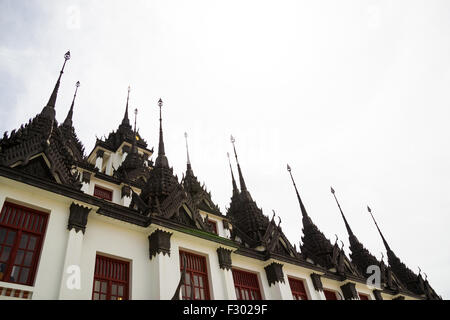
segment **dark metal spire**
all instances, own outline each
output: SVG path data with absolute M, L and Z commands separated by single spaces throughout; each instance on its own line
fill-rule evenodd
M 189 155 L 188 142 L 187 138 L 188 136 L 187 132 L 184 133 L 184 134 L 186 146 L 187 158 L 187 171 L 192 170 L 190 159 Z
M 165 151 L 163 138 L 162 121 L 162 113 L 161 108 L 162 110 L 163 103 L 162 99 L 159 99 L 158 104 L 158 105 L 160 109 L 160 119 L 159 117 L 160 124 L 159 141 L 158 156 L 155 162 L 156 167 L 157 166 L 164 167 L 168 167 L 168 160 L 166 156 L 165 155 Z
M 72 103 L 67 116 L 63 124 L 66 126 L 72 126 L 72 120 L 74 104 L 77 93 L 78 87 L 80 86 L 80 82 L 78 80 L 76 83 L 76 87 Z
M 339 208 L 340 212 L 345 224 L 347 231 L 349 235 L 350 236 L 354 236 L 354 235 L 350 227 L 342 210 L 337 198 L 335 194 L 335 190 L 331 187 L 330 186 L 331 192 L 333 195 Z
M 252 200 L 251 196 L 247 189 L 242 173 L 238 159 L 236 150 L 235 145 L 235 138 L 231 135 L 230 139 L 233 146 L 233 148 L 237 165 L 239 178 L 240 183 L 241 195 L 245 196 L 246 197 L 250 200 Z
M 239 194 L 239 190 L 238 190 L 236 182 L 234 176 L 231 164 L 229 153 L 227 151 L 227 155 L 229 163 L 231 174 L 232 180 L 233 192 L 233 196 L 237 195 Z
M 55 115 L 55 108 L 58 90 L 59 89 L 61 77 L 63 73 L 66 62 L 70 59 L 70 51 L 68 51 L 64 56 L 65 60 L 54 88 L 52 93 L 47 104 L 43 109 L 42 113 L 41 114 L 52 119 L 54 119 Z
M 135 116 L 134 129 L 134 134 L 132 146 L 131 153 L 137 154 L 138 152 L 137 145 L 136 147 L 137 133 L 137 129 L 136 125 L 137 119 L 138 110 L 136 107 L 134 111 Z
M 302 201 L 297 188 L 293 177 L 291 172 L 291 168 L 288 164 L 287 166 L 287 169 L 289 173 L 295 189 L 299 204 L 301 209 L 302 215 L 304 218 L 308 217 L 308 215 Z
M 291 172 L 291 167 L 287 164 L 287 169 L 291 177 L 295 189 L 302 214 L 303 232 L 301 250 L 303 255 L 307 258 L 311 258 L 316 263 L 328 269 L 336 266 L 333 260 L 333 247 L 331 243 L 312 221 L 308 215 L 300 196 Z
M 370 207 L 368 205 L 367 207 L 368 211 L 370 214 L 382 239 L 385 247 L 387 251 L 391 251 L 391 250 L 381 231 L 373 215 Z
M 122 125 L 130 125 L 128 114 L 129 97 L 130 93 L 130 86 L 128 86 L 128 92 L 127 97 L 126 108 L 123 120 L 122 121 Z

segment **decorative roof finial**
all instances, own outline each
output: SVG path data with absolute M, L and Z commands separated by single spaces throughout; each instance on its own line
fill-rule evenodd
M 233 196 L 239 194 L 239 190 L 238 190 L 236 182 L 234 176 L 231 164 L 230 157 L 229 153 L 227 151 L 227 155 L 229 163 L 232 179 L 233 192 Z
M 289 173 L 295 189 L 298 200 L 301 210 L 302 215 L 304 218 L 308 217 L 308 215 L 302 201 L 300 196 L 298 190 L 291 172 L 291 168 L 287 163 L 287 170 Z
M 235 145 L 235 139 L 231 134 L 230 138 L 231 142 L 232 143 L 236 161 L 237 164 L 239 177 L 240 183 L 241 192 L 249 195 L 249 193 L 247 191 L 246 185 L 244 180 L 240 166 L 238 159 L 236 150 Z
M 391 250 L 381 231 L 376 221 L 373 216 L 371 208 L 368 205 L 367 207 L 368 211 L 370 214 L 373 220 L 380 235 L 383 241 L 385 247 L 387 251 L 391 251 Z
M 122 125 L 126 125 L 129 126 L 130 124 L 128 114 L 129 101 L 130 91 L 130 86 L 128 86 L 128 90 L 126 106 L 124 117 L 122 121 Z
M 77 93 L 77 91 L 80 85 L 80 83 L 78 80 L 76 83 L 76 87 L 75 92 L 74 94 L 72 103 L 67 116 L 63 124 L 66 126 L 72 126 L 72 119 L 73 113 L 74 103 Z
M 187 157 L 187 169 L 190 170 L 191 168 L 191 164 L 189 155 L 188 142 L 187 138 L 188 136 L 187 132 L 184 133 L 186 147 Z
M 159 109 L 160 113 L 160 119 L 159 117 L 160 124 L 159 141 L 158 156 L 155 162 L 155 166 L 166 167 L 168 167 L 168 160 L 166 156 L 165 155 L 165 151 L 163 138 L 162 121 L 162 111 L 163 102 L 161 98 L 160 98 L 158 102 Z
M 342 210 L 337 198 L 335 194 L 335 190 L 331 187 L 330 186 L 331 192 L 333 195 L 340 211 L 342 217 L 344 221 L 347 231 L 350 237 L 353 233 L 350 227 Z
M 69 50 L 64 56 L 65 60 L 54 88 L 52 93 L 47 104 L 44 108 L 42 112 L 43 115 L 52 119 L 54 119 L 55 114 L 55 110 L 54 110 L 56 103 L 57 95 L 60 84 L 61 77 L 64 71 L 65 65 L 67 61 L 71 58 Z
M 136 107 L 134 111 L 135 116 L 134 129 L 135 137 L 136 135 L 136 125 L 138 110 Z
M 135 119 L 134 124 L 133 140 L 131 149 L 130 156 L 134 155 L 135 157 L 138 153 L 137 142 L 137 125 L 136 127 L 137 119 L 138 110 L 136 107 L 134 110 Z

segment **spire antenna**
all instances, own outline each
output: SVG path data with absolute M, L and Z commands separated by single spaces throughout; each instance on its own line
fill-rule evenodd
M 234 195 L 238 195 L 239 193 L 236 182 L 234 176 L 231 164 L 230 157 L 229 153 L 227 151 L 227 155 L 230 168 L 232 178 L 233 194 Z
M 165 150 L 163 138 L 162 121 L 162 110 L 163 102 L 161 98 L 160 98 L 158 102 L 160 119 L 159 117 L 160 124 L 159 141 L 158 156 L 155 162 L 156 167 L 157 166 L 164 167 L 168 167 L 168 160 L 166 156 L 165 155 Z
M 78 80 L 75 85 L 76 87 L 75 92 L 74 94 L 72 103 L 67 116 L 63 124 L 67 126 L 72 126 L 72 122 L 73 112 L 74 104 L 77 93 L 77 91 L 80 86 L 80 82 Z
M 47 104 L 44 108 L 42 112 L 42 114 L 49 118 L 54 119 L 55 113 L 55 108 L 58 90 L 59 90 L 60 82 L 67 61 L 71 58 L 70 51 L 68 51 L 64 56 L 64 62 L 62 67 L 58 78 L 52 93 Z
M 380 235 L 383 241 L 385 247 L 387 251 L 389 251 L 391 250 L 381 231 L 372 213 L 371 207 L 367 206 L 367 209 L 373 220 Z
M 136 126 L 137 118 L 138 110 L 136 107 L 134 111 L 135 117 L 134 128 L 134 132 L 136 136 Z
M 353 235 L 353 233 L 350 227 L 342 210 L 339 202 L 336 196 L 335 191 L 332 186 L 331 188 L 330 186 L 331 192 L 333 195 L 340 211 L 342 217 L 344 221 L 347 231 L 349 235 Z
M 302 201 L 300 196 L 295 182 L 291 172 L 292 170 L 288 163 L 287 165 L 287 170 L 289 173 L 295 189 L 299 204 L 301 209 L 302 215 L 304 218 L 308 216 L 305 208 Z
M 191 164 L 189 155 L 188 142 L 188 135 L 186 131 L 184 134 L 186 147 L 187 157 L 187 166 L 189 170 L 191 168 Z
M 130 126 L 130 123 L 128 115 L 129 101 L 130 93 L 131 89 L 129 85 L 128 87 L 127 100 L 126 105 L 124 117 L 122 121 L 122 125 Z
M 161 98 L 160 98 L 158 102 L 159 109 L 159 113 L 160 117 L 159 116 L 160 126 L 160 135 L 159 146 L 158 155 L 165 155 L 165 151 L 163 139 L 162 120 L 162 110 L 163 102 Z
M 230 138 L 231 142 L 232 143 L 236 161 L 238 169 L 238 173 L 239 177 L 240 185 L 241 192 L 245 193 L 247 196 L 251 198 L 250 195 L 247 190 L 244 178 L 243 177 L 238 158 L 235 146 L 235 139 L 231 134 Z

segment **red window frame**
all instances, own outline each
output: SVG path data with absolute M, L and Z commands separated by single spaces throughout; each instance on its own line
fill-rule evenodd
M 257 276 L 258 274 L 236 269 L 232 269 L 233 278 L 234 282 L 237 300 L 262 300 L 261 293 Z
M 129 262 L 112 258 L 97 254 L 96 259 L 93 285 L 92 300 L 129 300 Z
M 96 197 L 110 201 L 112 201 L 113 191 L 111 190 L 106 189 L 97 185 L 95 185 L 94 188 L 94 196 Z
M 208 218 L 208 222 L 211 226 L 213 230 L 213 234 L 214 232 L 217 236 L 218 235 L 217 226 L 217 225 L 216 221 L 209 219 Z
M 338 296 L 336 292 L 334 291 L 329 290 L 325 289 L 323 290 L 326 300 L 338 300 Z
M 32 286 L 34 283 L 43 242 L 46 231 L 48 219 L 48 213 L 43 212 L 9 202 L 4 202 L 0 215 L 0 281 L 15 283 Z
M 360 293 L 358 293 L 360 300 L 370 300 L 370 296 L 366 294 Z
M 179 254 L 180 260 L 180 271 L 182 271 L 184 267 L 183 255 L 187 256 L 186 257 L 186 270 L 185 283 L 181 286 L 182 298 L 184 300 L 191 300 L 191 292 L 192 288 L 194 289 L 193 300 L 210 300 L 209 285 L 207 268 L 206 261 L 206 257 L 189 252 L 180 250 Z
M 288 277 L 288 279 L 292 294 L 294 298 L 294 300 L 309 300 L 306 291 L 305 285 L 303 280 Z

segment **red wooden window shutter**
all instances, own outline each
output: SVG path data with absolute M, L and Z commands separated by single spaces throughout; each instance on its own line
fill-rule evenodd
M 129 300 L 129 262 L 115 259 L 98 255 L 97 254 L 96 259 L 92 300 Z
M 326 300 L 338 300 L 337 295 L 334 291 L 326 290 L 324 289 L 323 291 L 325 295 Z
M 360 300 L 370 300 L 369 296 L 365 294 L 359 293 L 358 293 Z
M 305 287 L 304 282 L 301 280 L 288 277 L 288 279 L 292 294 L 295 300 L 308 300 L 308 298 Z
M 236 296 L 238 300 L 261 300 L 261 294 L 258 281 L 256 274 L 240 270 L 232 269 L 233 278 L 235 287 Z
M 47 224 L 48 214 L 16 204 L 5 202 L 0 215 L 0 281 L 16 283 L 33 286 L 35 277 Z
M 105 189 L 96 185 L 95 184 L 94 191 L 94 196 L 100 198 L 110 201 L 112 201 L 112 191 Z
M 180 251 L 180 270 L 183 270 L 184 264 L 183 260 L 183 256 L 186 256 L 186 271 L 185 284 L 181 287 L 182 297 L 183 300 L 191 300 L 191 296 L 193 300 L 210 300 L 207 268 L 206 261 L 205 257 L 188 252 L 184 251 Z

